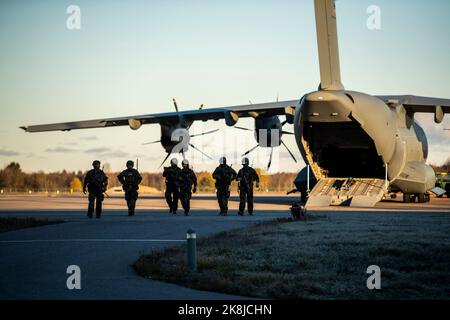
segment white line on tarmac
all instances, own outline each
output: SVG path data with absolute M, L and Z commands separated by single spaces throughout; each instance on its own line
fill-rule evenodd
M 34 243 L 57 242 L 186 242 L 186 240 L 159 239 L 37 239 L 33 240 L 8 240 L 0 241 L 0 244 L 17 243 Z

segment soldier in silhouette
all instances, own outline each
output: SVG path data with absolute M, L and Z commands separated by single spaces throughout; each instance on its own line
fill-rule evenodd
M 134 169 L 134 162 L 130 160 L 126 163 L 127 169 L 121 172 L 117 177 L 120 182 L 125 193 L 125 198 L 127 203 L 128 209 L 128 216 L 134 216 L 136 204 L 138 197 L 139 184 L 141 183 L 142 179 L 141 175 L 139 174 L 138 170 Z
M 216 193 L 220 209 L 220 215 L 226 216 L 228 211 L 228 200 L 230 196 L 230 186 L 232 182 L 236 179 L 236 173 L 234 169 L 227 165 L 227 161 L 225 157 L 220 158 L 220 164 L 213 173 L 213 178 L 215 179 Z
M 178 166 L 178 160 L 174 157 L 171 161 L 171 167 L 165 167 L 164 170 L 163 175 L 166 179 L 166 185 L 165 198 L 167 203 L 169 207 L 169 213 L 177 214 L 178 202 L 180 194 L 181 170 Z
M 108 179 L 104 172 L 100 168 L 100 161 L 96 160 L 92 162 L 93 168 L 89 171 L 87 173 L 84 179 L 83 186 L 83 192 L 85 195 L 88 190 L 89 196 L 88 195 L 89 201 L 87 217 L 92 218 L 93 216 L 94 208 L 95 206 L 96 216 L 99 219 L 102 213 L 102 203 L 104 200 L 104 192 L 106 191 L 108 183 Z
M 257 173 L 253 168 L 249 166 L 249 158 L 243 158 L 242 163 L 243 167 L 239 171 L 237 175 L 237 180 L 239 183 L 238 188 L 239 186 L 239 193 L 240 201 L 238 214 L 242 216 L 244 212 L 247 201 L 247 208 L 249 215 L 253 215 L 253 194 L 254 182 L 256 182 L 256 187 L 259 188 L 259 177 Z

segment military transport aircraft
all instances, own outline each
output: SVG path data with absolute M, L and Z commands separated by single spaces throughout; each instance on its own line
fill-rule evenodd
M 450 113 L 450 100 L 409 95 L 395 95 L 375 96 L 345 89 L 341 82 L 335 5 L 334 0 L 315 0 L 315 12 L 321 82 L 318 91 L 308 93 L 298 100 L 203 109 L 112 118 L 21 127 L 28 132 L 36 132 L 126 126 L 136 130 L 145 124 L 158 123 L 161 127 L 161 143 L 168 153 L 173 152 L 180 139 L 173 140 L 173 134 L 177 129 L 182 137 L 189 137 L 188 129 L 193 122 L 224 119 L 227 126 L 235 126 L 242 117 L 252 117 L 255 121 L 255 129 L 266 129 L 267 135 L 264 139 L 269 140 L 275 130 L 281 132 L 282 124 L 279 117 L 285 115 L 285 123 L 293 124 L 296 141 L 307 167 L 302 170 L 296 180 L 296 186 L 303 193 L 313 187 L 309 194 L 307 206 L 339 205 L 346 204 L 353 206 L 373 206 L 389 191 L 403 191 L 405 202 L 415 201 L 424 202 L 428 200 L 428 191 L 434 187 L 435 177 L 433 169 L 425 163 L 428 151 L 427 139 L 423 130 L 414 119 L 414 113 L 434 113 L 435 123 L 441 123 L 445 113 Z M 278 146 L 277 142 L 272 142 L 272 146 Z

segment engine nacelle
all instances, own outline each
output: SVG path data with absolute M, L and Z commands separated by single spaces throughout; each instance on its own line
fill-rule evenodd
M 187 152 L 189 146 L 190 138 L 189 130 L 179 124 L 173 125 L 167 125 L 161 124 L 161 137 L 160 141 L 162 145 L 166 152 L 171 153 Z
M 258 143 L 259 147 L 278 147 L 281 142 L 282 130 L 282 126 L 281 122 L 277 116 L 265 117 L 260 116 L 255 119 L 255 138 Z
M 128 123 L 130 128 L 133 130 L 137 130 L 142 126 L 142 122 L 140 120 L 132 119 L 128 119 Z

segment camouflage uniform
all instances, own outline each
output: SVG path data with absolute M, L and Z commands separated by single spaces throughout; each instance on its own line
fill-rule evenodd
M 216 193 L 220 209 L 220 215 L 227 215 L 228 209 L 228 200 L 230 196 L 230 192 L 229 188 L 232 181 L 236 179 L 236 171 L 229 166 L 225 164 L 221 164 L 214 170 L 213 177 L 216 181 L 215 185 L 216 187 L 217 193 Z
M 197 184 L 197 178 L 195 174 L 192 169 L 188 168 L 182 168 L 180 175 L 180 197 L 181 203 L 185 212 L 185 215 L 188 215 L 190 210 L 190 200 L 192 196 L 192 191 L 196 192 Z
M 132 168 L 128 168 L 120 173 L 117 177 L 120 182 L 125 193 L 125 198 L 127 202 L 129 216 L 134 216 L 135 209 L 138 196 L 139 185 L 142 181 L 142 177 L 136 169 Z
M 259 177 L 255 170 L 248 165 L 244 165 L 244 167 L 240 169 L 237 175 L 237 179 L 239 182 L 239 193 L 240 199 L 239 210 L 238 214 L 243 215 L 245 207 L 247 201 L 247 209 L 249 214 L 252 215 L 253 213 L 253 185 L 256 180 L 257 185 L 259 185 Z
M 181 169 L 177 166 L 172 165 L 171 167 L 165 167 L 164 170 L 163 175 L 166 179 L 166 188 L 165 195 L 166 201 L 169 207 L 170 213 L 176 214 L 178 207 L 178 203 L 180 187 L 180 183 Z
M 104 195 L 103 194 L 106 190 L 108 183 L 108 178 L 102 170 L 90 169 L 92 170 L 88 171 L 84 179 L 83 188 L 84 191 L 87 189 L 89 193 L 89 201 L 88 212 L 87 217 L 92 218 L 94 210 L 94 203 L 95 205 L 96 217 L 100 218 L 102 211 L 102 203 L 104 199 Z

